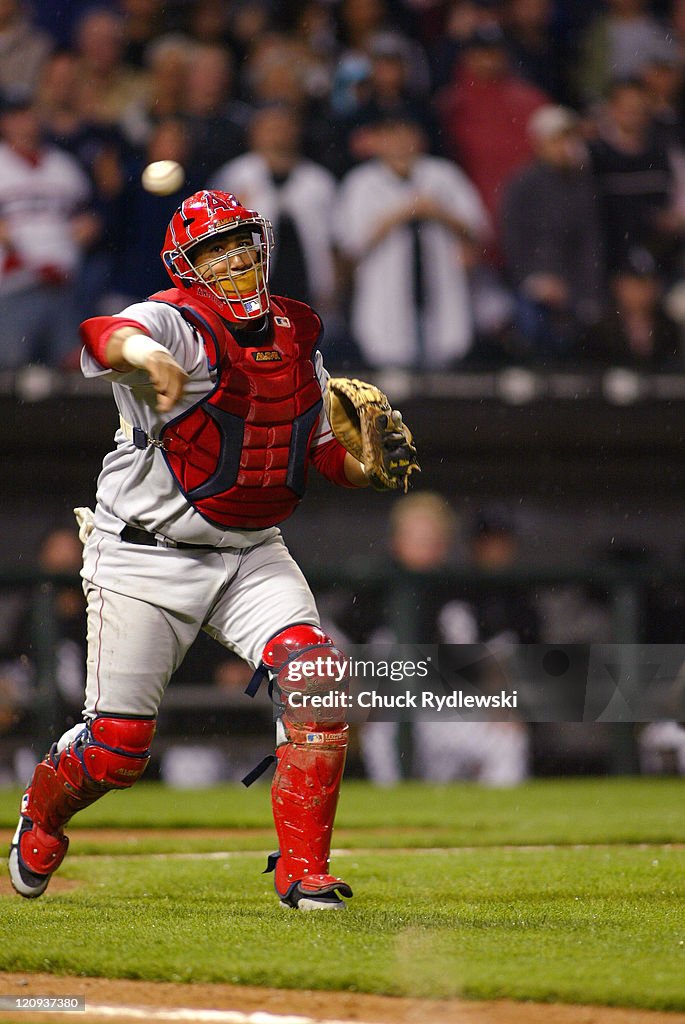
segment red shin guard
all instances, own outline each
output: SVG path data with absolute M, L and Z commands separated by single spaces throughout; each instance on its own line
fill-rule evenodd
M 304 880 L 316 889 L 337 880 L 328 874 L 328 867 L 333 826 L 348 743 L 348 726 L 342 723 L 328 726 L 328 731 L 323 731 L 320 726 L 308 729 L 284 718 L 288 741 L 277 749 L 278 762 L 272 785 L 272 806 L 280 853 L 275 870 L 275 886 L 279 895 L 284 895 L 294 882 Z

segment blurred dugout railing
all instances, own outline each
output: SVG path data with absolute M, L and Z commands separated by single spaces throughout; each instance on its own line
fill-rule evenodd
M 492 591 L 503 587 L 519 589 L 527 594 L 571 584 L 598 589 L 607 596 L 612 628 L 611 642 L 619 645 L 629 663 L 622 667 L 631 671 L 630 659 L 634 657 L 633 646 L 644 640 L 644 612 L 648 592 L 663 586 L 685 584 L 685 567 L 606 566 L 589 569 L 573 568 L 547 568 L 488 573 L 465 569 L 424 576 L 394 571 L 390 574 L 366 571 L 325 571 L 310 568 L 306 574 L 316 593 L 342 589 L 351 595 L 367 587 L 391 597 L 390 616 L 402 643 L 422 642 L 417 633 L 417 609 L 422 597 L 439 580 L 442 587 L 453 585 L 456 596 L 468 591 Z M 19 698 L 22 738 L 39 757 L 69 724 L 63 721 L 64 710 L 56 686 L 56 639 L 55 594 L 60 585 L 81 583 L 78 577 L 23 571 L 0 572 L 0 593 L 21 591 L 30 602 L 34 673 L 31 688 Z M 238 690 L 231 692 L 198 679 L 198 685 L 172 685 L 165 695 L 158 743 L 180 741 L 184 736 L 177 723 L 169 730 L 164 721 L 193 723 L 199 715 L 215 713 L 237 716 L 238 726 L 231 717 L 231 733 L 246 742 L 246 736 L 263 737 L 263 746 L 268 746 L 269 738 L 265 730 L 273 715 L 265 695 L 255 703 L 250 701 Z M 638 771 L 635 730 L 631 722 L 606 726 L 610 733 L 608 768 L 614 774 L 629 774 Z M 17 742 L 17 730 L 11 727 L 0 735 L 0 747 Z

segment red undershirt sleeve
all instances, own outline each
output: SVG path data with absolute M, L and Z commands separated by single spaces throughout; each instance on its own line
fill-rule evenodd
M 351 488 L 356 487 L 346 477 L 344 469 L 346 450 L 336 438 L 310 449 L 310 456 L 311 461 L 319 473 L 336 485 Z
M 149 330 L 137 321 L 120 317 L 110 316 L 100 316 L 91 318 L 83 322 L 80 327 L 80 336 L 83 344 L 88 352 L 101 366 L 111 368 L 111 364 L 107 361 L 106 354 L 107 344 L 113 332 L 123 327 L 134 327 L 141 333 L 149 336 Z

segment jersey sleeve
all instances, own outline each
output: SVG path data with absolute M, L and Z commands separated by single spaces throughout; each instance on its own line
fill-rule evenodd
M 117 381 L 141 374 L 140 369 L 123 373 L 106 366 L 102 360 L 102 345 L 115 330 L 124 326 L 134 326 L 165 347 L 181 366 L 189 373 L 197 361 L 200 341 L 175 308 L 160 302 L 146 301 L 130 305 L 117 316 L 94 318 L 81 325 L 81 334 L 84 345 L 81 356 L 81 368 L 85 377 L 107 376 Z
M 351 488 L 355 486 L 347 479 L 344 470 L 344 465 L 346 450 L 335 437 L 331 428 L 323 406 L 316 426 L 310 449 L 310 458 L 316 470 L 327 479 L 336 485 Z M 329 375 L 323 363 L 323 358 L 317 349 L 314 354 L 314 362 L 315 370 L 323 395 L 325 391 Z
M 335 439 L 325 411 L 325 407 L 322 407 L 313 436 L 311 447 L 312 449 L 333 439 Z M 321 390 L 322 396 L 325 394 L 327 382 L 330 376 L 324 365 L 322 356 L 320 351 L 316 350 L 313 355 L 314 366 L 316 374 Z

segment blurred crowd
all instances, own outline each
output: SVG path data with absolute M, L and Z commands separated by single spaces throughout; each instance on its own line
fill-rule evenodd
M 619 364 L 651 370 L 682 369 L 685 313 L 685 1 L 556 0 L 119 0 L 106 5 L 78 0 L 0 0 L 0 370 L 38 362 L 64 369 L 77 367 L 77 322 L 86 316 L 112 312 L 169 284 L 158 256 L 166 222 L 183 196 L 202 186 L 228 189 L 273 220 L 277 236 L 271 289 L 313 303 L 326 322 L 325 356 L 329 364 L 442 371 L 519 362 L 596 367 Z M 145 164 L 171 158 L 186 169 L 180 192 L 162 198 L 143 191 L 140 176 Z

